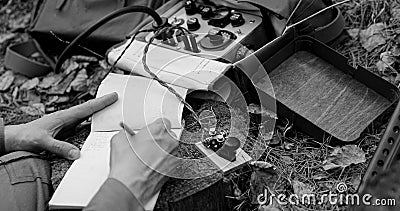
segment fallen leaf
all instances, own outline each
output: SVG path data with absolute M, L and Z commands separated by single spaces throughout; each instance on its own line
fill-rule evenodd
M 40 116 L 44 115 L 45 111 L 45 106 L 43 104 L 39 103 L 35 104 L 33 104 L 28 106 L 24 106 L 20 107 L 20 110 L 29 115 L 34 116 Z
M 320 180 L 328 178 L 329 177 L 325 174 L 321 173 L 317 173 L 317 174 L 312 176 L 312 179 L 316 180 Z
M 391 51 L 393 56 L 398 57 L 400 56 L 400 47 L 396 45 L 392 48 L 392 50 Z
M 48 93 L 51 94 L 64 94 L 71 83 L 74 80 L 75 76 L 75 72 L 71 72 L 71 73 L 65 76 L 64 77 L 62 81 L 56 86 L 54 86 L 50 89 Z
M 0 44 L 1 44 L 15 37 L 17 35 L 13 33 L 3 33 L 1 34 L 0 35 Z
M 29 14 L 28 12 L 27 14 L 18 18 L 14 20 L 9 20 L 8 23 L 10 24 L 8 24 L 10 28 L 14 30 L 18 29 L 22 29 L 26 28 L 26 27 L 30 20 L 31 16 L 30 12 Z
M 393 55 L 391 51 L 388 51 L 384 52 L 380 54 L 380 58 L 385 64 L 390 66 L 391 65 L 395 63 L 396 62 L 396 58 Z
M 400 84 L 400 74 L 397 74 L 394 80 L 395 85 L 396 85 Z
M 67 103 L 69 100 L 70 102 L 70 97 L 66 96 L 58 96 L 57 100 L 54 102 L 58 104 Z
M 66 75 L 68 75 L 73 71 L 77 70 L 80 66 L 78 63 L 71 59 L 66 60 L 63 64 L 62 67 L 62 68 L 64 71 L 62 72 Z
M 73 58 L 72 59 L 77 62 L 96 62 L 99 60 L 95 57 L 91 57 L 82 55 L 75 55 L 71 57 Z
M 378 70 L 381 74 L 385 74 L 388 66 L 382 61 L 380 59 L 376 64 L 376 66 Z
M 386 28 L 385 24 L 381 23 L 375 23 L 377 24 L 373 24 L 368 28 L 364 30 L 361 30 L 359 35 L 361 44 L 366 50 L 370 52 L 377 47 L 386 43 L 386 39 L 383 34 L 383 30 Z
M 349 35 L 350 36 L 354 39 L 357 39 L 359 35 L 360 31 L 360 29 L 355 28 L 353 29 L 348 29 L 347 31 Z
M 8 71 L 4 73 L 0 76 L 0 91 L 4 91 L 8 90 L 8 89 L 12 84 L 15 78 L 15 77 L 12 71 Z
M 292 183 L 293 190 L 295 195 L 299 197 L 301 197 L 306 194 L 309 194 L 313 192 L 313 190 L 312 186 L 309 185 L 304 183 L 297 180 L 293 180 Z
M 104 70 L 107 70 L 111 68 L 111 65 L 108 64 L 106 60 L 101 60 L 99 63 L 100 67 Z
M 87 81 L 88 77 L 86 69 L 81 69 L 77 74 L 75 77 L 75 79 L 71 82 L 70 87 L 72 90 L 80 92 L 83 91 L 87 90 Z
M 357 175 L 353 175 L 350 181 L 352 186 L 354 190 L 357 190 L 361 182 L 361 175 L 359 174 Z
M 107 74 L 107 70 L 100 67 L 93 69 L 94 73 L 94 74 L 91 75 L 87 81 L 88 91 L 90 95 L 95 96 L 96 94 L 97 89 L 101 82 L 101 81 L 106 74 Z
M 15 77 L 13 85 L 14 84 L 16 86 L 20 86 L 25 83 L 28 79 L 27 77 L 21 74 L 14 74 Z
M 60 74 L 55 74 L 54 72 L 50 72 L 46 77 L 44 77 L 38 86 L 43 89 L 47 89 L 51 87 L 52 86 L 56 86 L 62 79 L 62 75 Z
M 39 80 L 36 76 L 35 78 L 33 78 L 27 81 L 23 84 L 21 85 L 20 89 L 24 89 L 29 90 L 34 88 L 39 84 Z
M 391 11 L 392 20 L 400 20 L 400 8 L 393 8 Z
M 12 94 L 13 99 L 17 101 L 21 100 L 17 97 L 19 97 L 19 87 L 16 86 L 13 91 Z
M 21 97 L 23 101 L 29 102 L 29 104 L 31 104 L 40 103 L 41 101 L 41 97 L 36 92 L 36 90 L 32 90 L 20 89 L 21 90 L 19 91 L 24 93 L 22 97 Z
M 335 147 L 333 151 L 323 163 L 323 168 L 324 170 L 328 170 L 340 167 L 346 167 L 352 164 L 355 164 L 364 163 L 366 160 L 364 151 L 357 146 L 355 145 L 347 145 L 340 148 L 341 147 Z
M 274 166 L 268 162 L 262 161 L 253 161 L 249 163 L 251 164 L 249 165 L 252 165 L 258 168 L 259 168 L 265 169 L 270 168 Z

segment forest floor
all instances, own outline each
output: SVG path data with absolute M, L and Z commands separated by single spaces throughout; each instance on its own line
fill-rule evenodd
M 268 155 L 262 157 L 262 161 L 249 167 L 250 171 L 237 171 L 228 176 L 234 183 L 234 193 L 230 197 L 237 201 L 237 210 L 344 210 L 346 205 L 325 203 L 314 205 L 278 205 L 274 203 L 270 205 L 258 205 L 256 199 L 260 191 L 266 188 L 277 195 L 282 193 L 286 195 L 295 194 L 301 195 L 309 193 L 320 195 L 329 192 L 338 192 L 337 188 L 338 184 L 345 184 L 345 193 L 356 193 L 362 178 L 385 130 L 394 108 L 392 107 L 372 123 L 362 134 L 356 142 L 342 146 L 331 146 L 328 142 L 318 143 L 283 120 L 278 120 L 272 140 L 262 140 L 272 144 L 268 148 Z M 0 117 L 5 119 L 5 124 L 17 124 L 33 120 L 43 115 L 81 103 L 95 96 L 95 91 L 101 77 L 106 71 L 106 65 L 101 61 L 88 58 L 73 58 L 65 65 L 66 71 L 59 75 L 53 74 L 31 79 L 15 74 L 3 67 L 5 51 L 10 44 L 24 41 L 30 39 L 25 31 L 30 21 L 33 8 L 33 1 L 25 0 L 1 0 L 0 8 Z M 334 48 L 348 58 L 349 64 L 355 67 L 360 65 L 395 85 L 400 87 L 400 3 L 395 0 L 354 0 L 339 6 L 346 21 L 346 38 Z M 68 168 L 72 162 L 46 154 L 52 165 L 53 174 L 52 181 L 56 188 Z M 89 133 L 90 127 L 82 125 L 76 130 L 76 135 L 65 140 L 71 142 L 80 147 Z

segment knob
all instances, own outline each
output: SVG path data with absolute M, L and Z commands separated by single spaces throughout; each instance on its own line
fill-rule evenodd
M 216 153 L 221 157 L 226 159 L 227 160 L 232 161 L 232 162 L 236 160 L 236 152 L 238 148 L 239 150 L 240 144 L 240 140 L 235 137 L 229 137 L 224 144 Z
M 195 31 L 199 29 L 200 28 L 200 24 L 198 19 L 196 18 L 189 18 L 187 21 L 187 26 L 189 31 Z
M 193 15 L 197 12 L 197 8 L 195 2 L 191 0 L 187 0 L 185 3 L 185 10 L 187 15 Z
M 201 17 L 203 20 L 207 20 L 211 18 L 214 14 L 211 7 L 209 6 L 206 6 L 202 7 L 200 11 Z
M 230 21 L 233 27 L 237 27 L 242 25 L 246 22 L 245 21 L 242 14 L 237 12 L 233 13 L 232 14 L 230 17 Z
M 208 22 L 209 25 L 217 27 L 223 28 L 229 24 L 230 22 L 230 11 L 226 8 L 221 8 L 214 11 L 214 17 L 211 18 Z
M 224 39 L 223 38 L 219 32 L 220 30 L 218 28 L 214 28 L 209 31 L 207 36 L 208 36 L 211 43 L 215 45 L 219 45 L 219 44 L 223 43 Z

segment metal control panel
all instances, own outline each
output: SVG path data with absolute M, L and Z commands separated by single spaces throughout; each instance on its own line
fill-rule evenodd
M 153 44 L 158 46 L 175 50 L 201 57 L 215 59 L 222 58 L 227 61 L 232 61 L 239 44 L 246 45 L 246 40 L 255 39 L 255 32 L 264 30 L 258 30 L 262 25 L 262 17 L 257 14 L 253 14 L 246 12 L 223 7 L 217 7 L 198 3 L 193 0 L 185 0 L 180 2 L 165 13 L 160 16 L 168 18 L 169 24 L 183 27 L 191 33 L 185 36 L 182 35 L 182 30 L 175 30 L 168 33 L 167 38 L 162 38 L 154 39 Z M 139 41 L 148 42 L 155 33 L 148 33 L 137 37 Z

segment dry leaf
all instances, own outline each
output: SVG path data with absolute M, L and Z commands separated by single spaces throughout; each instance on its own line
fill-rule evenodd
M 353 175 L 350 181 L 352 185 L 352 187 L 356 190 L 357 190 L 361 182 L 361 175 L 359 174 L 357 175 Z
M 253 161 L 249 163 L 251 164 L 249 165 L 252 165 L 258 168 L 262 168 L 265 169 L 273 167 L 273 165 L 267 162 L 263 161 Z
M 312 179 L 316 180 L 320 180 L 328 178 L 329 177 L 325 174 L 321 173 L 317 173 L 317 174 L 312 176 Z
M 385 24 L 381 23 L 377 23 L 372 25 L 368 28 L 364 30 L 361 30 L 359 35 L 361 44 L 366 50 L 370 52 L 377 47 L 386 43 L 386 39 L 383 35 L 383 31 L 385 28 Z
M 400 47 L 396 45 L 392 48 L 392 50 L 391 51 L 393 56 L 398 57 L 400 56 Z
M 34 116 L 42 116 L 45 112 L 45 107 L 44 105 L 40 103 L 36 103 L 29 106 L 24 106 L 20 107 L 20 110 L 29 115 Z
M 0 35 L 0 44 L 1 44 L 15 37 L 17 35 L 13 33 L 3 33 L 1 34 Z
M 359 35 L 360 31 L 360 29 L 355 28 L 353 29 L 348 29 L 347 31 L 349 35 L 350 36 L 354 39 L 357 39 Z
M 9 25 L 10 28 L 15 30 L 18 29 L 22 29 L 26 28 L 26 27 L 30 20 L 31 16 L 30 12 L 29 14 L 28 12 L 27 14 L 18 18 L 14 20 L 10 20 L 8 21 Z
M 298 197 L 302 197 L 305 194 L 309 194 L 313 192 L 313 190 L 312 186 L 309 185 L 304 183 L 297 180 L 293 180 L 292 183 L 294 194 L 298 196 Z
M 6 91 L 12 84 L 15 78 L 15 77 L 12 71 L 8 71 L 6 72 L 0 76 L 0 91 Z
M 391 65 L 395 63 L 396 62 L 396 58 L 393 55 L 391 51 L 388 51 L 384 52 L 380 54 L 380 58 L 385 64 L 390 66 Z
M 400 8 L 393 8 L 391 12 L 392 20 L 400 20 Z
M 323 169 L 326 170 L 332 169 L 340 167 L 346 167 L 352 164 L 364 163 L 366 160 L 364 151 L 357 146 L 355 145 L 347 145 L 340 148 L 341 147 L 335 147 L 333 151 L 323 163 Z
M 76 70 L 81 66 L 78 63 L 71 59 L 66 60 L 62 66 L 63 71 L 64 69 L 64 74 L 67 75 L 69 75 L 72 71 Z
M 97 58 L 93 57 L 86 56 L 82 55 L 76 55 L 72 56 L 72 59 L 77 62 L 97 62 L 98 60 Z
M 49 90 L 49 94 L 64 94 L 71 83 L 74 79 L 75 77 L 75 73 L 73 72 L 68 75 L 64 76 L 63 80 L 56 86 L 54 86 Z
M 56 86 L 62 79 L 62 75 L 60 74 L 55 74 L 54 72 L 50 72 L 46 77 L 44 77 L 38 86 L 43 89 L 47 89 L 51 87 L 52 86 Z
M 386 72 L 386 68 L 388 67 L 384 62 L 380 60 L 380 62 L 379 60 L 376 64 L 376 66 L 378 70 L 381 74 L 385 74 Z
M 107 74 L 107 70 L 100 67 L 98 68 L 96 68 L 93 70 L 94 72 L 87 81 L 87 85 L 89 88 L 88 87 L 89 93 L 90 95 L 95 96 L 96 94 L 97 89 L 101 82 L 101 81 L 106 74 Z
M 87 90 L 87 81 L 88 77 L 86 69 L 81 69 L 77 74 L 75 77 L 75 79 L 71 82 L 70 87 L 72 90 L 80 92 L 83 91 Z
M 34 88 L 39 84 L 39 80 L 36 76 L 35 78 L 33 78 L 27 81 L 23 84 L 21 85 L 20 89 L 24 89 L 29 90 Z

